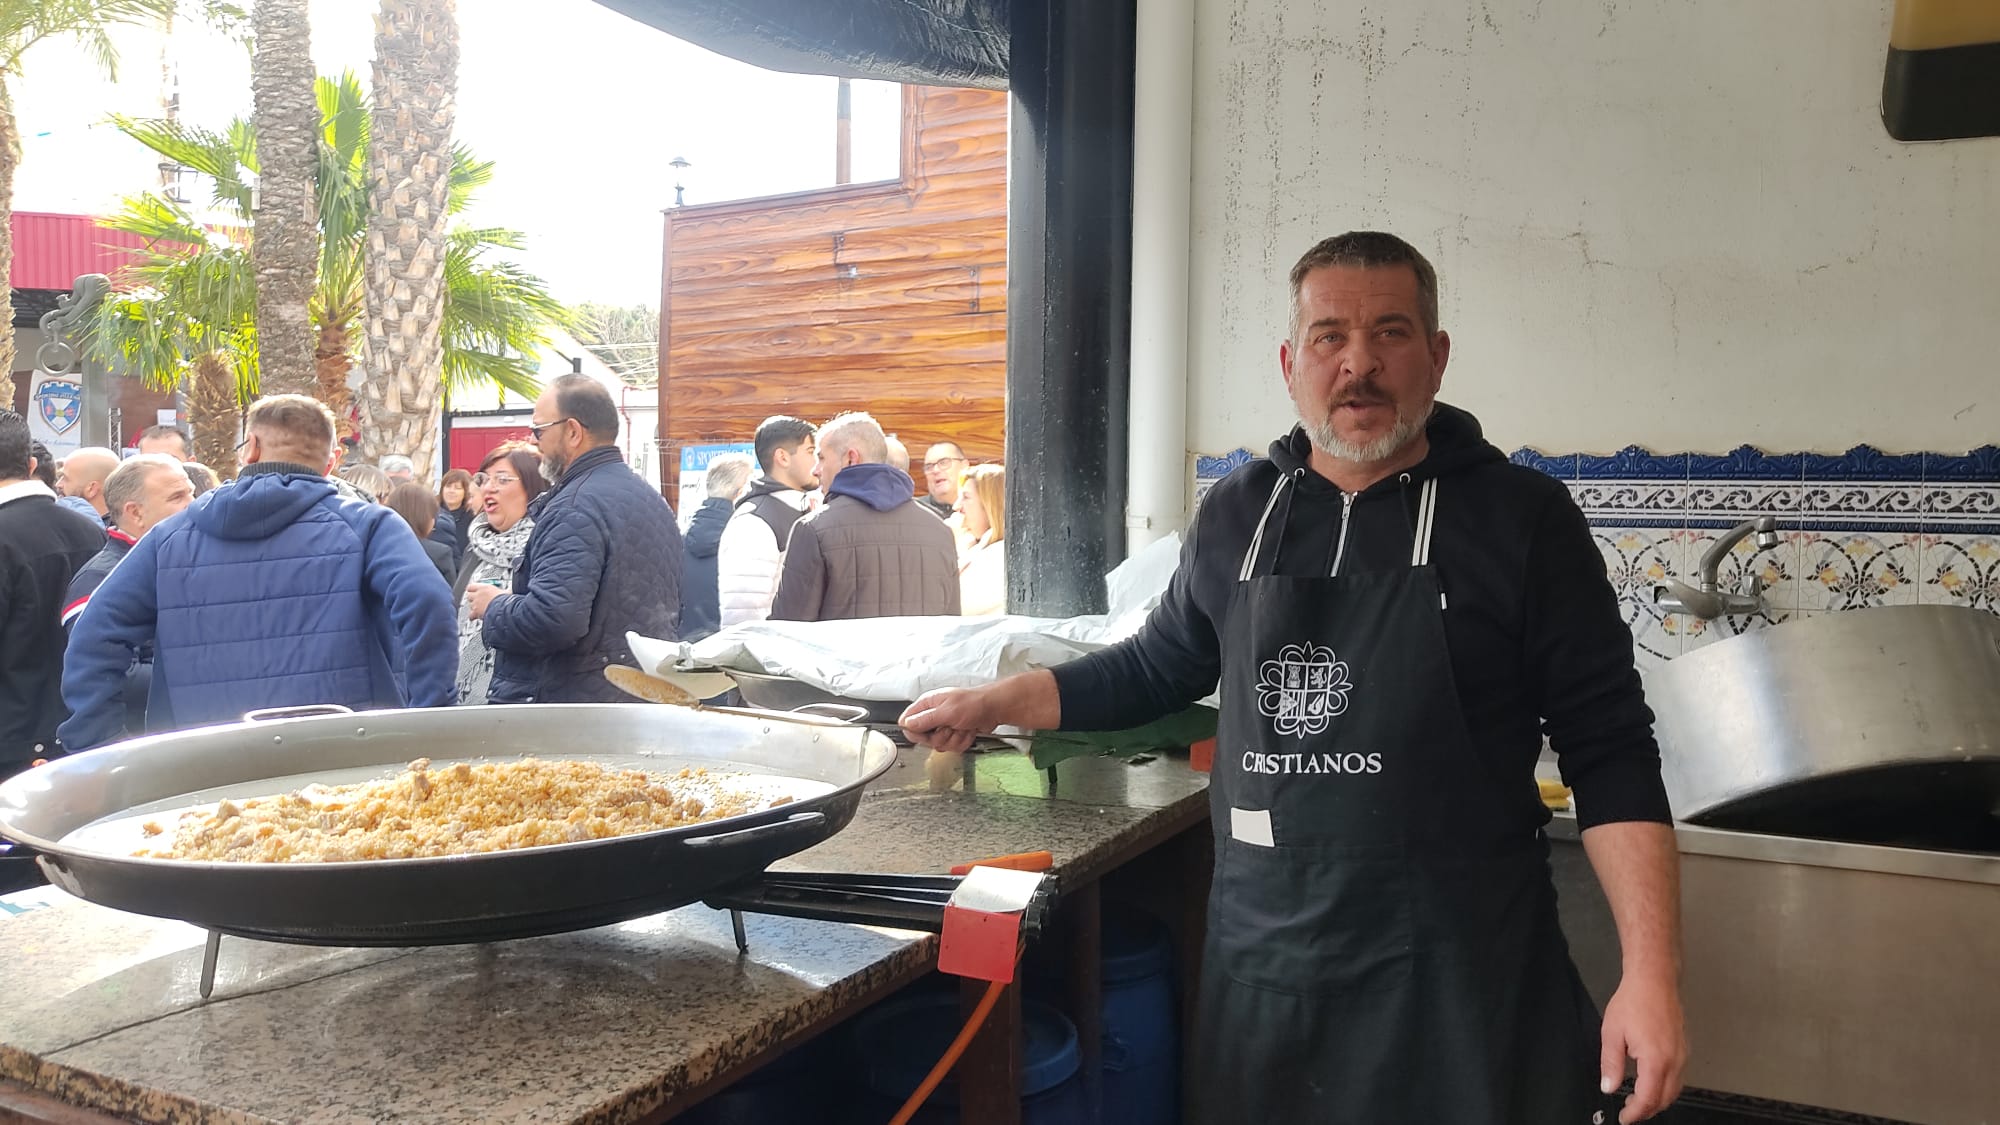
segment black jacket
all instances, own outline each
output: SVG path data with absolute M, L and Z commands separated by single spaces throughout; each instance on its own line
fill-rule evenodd
M 680 589 L 681 601 L 680 631 L 682 639 L 697 640 L 717 631 L 720 626 L 718 575 L 718 553 L 722 534 L 732 515 L 734 505 L 728 500 L 712 497 L 705 500 L 692 517 L 684 541 L 684 557 Z
M 101 522 L 58 506 L 53 496 L 35 485 L 36 492 L 0 504 L 0 778 L 17 771 L 36 757 L 55 753 L 57 728 L 67 715 L 60 695 L 65 635 L 60 621 L 66 592 L 74 574 L 106 545 L 106 532 Z
M 630 699 L 602 677 L 606 664 L 633 662 L 624 636 L 628 630 L 655 638 L 676 639 L 683 545 L 674 514 L 659 492 L 626 465 L 616 447 L 600 447 L 574 460 L 555 487 L 529 505 L 534 527 L 514 576 L 513 595 L 493 599 L 483 619 L 482 634 L 496 657 L 488 698 L 493 702 L 622 702 Z
M 466 534 L 474 509 L 469 504 L 456 512 L 440 505 L 432 531 L 427 538 L 432 542 L 443 545 L 450 552 L 450 571 L 454 576 L 462 563 L 467 544 Z M 459 518 L 460 512 L 464 512 L 464 519 Z
M 1215 486 L 1204 499 L 1162 603 L 1132 639 L 1056 670 L 1065 728 L 1122 729 L 1179 709 L 1213 690 L 1220 676 L 1219 639 L 1247 546 L 1280 473 L 1294 474 L 1297 484 L 1272 513 L 1261 555 L 1268 560 L 1276 536 L 1276 574 L 1325 575 L 1338 548 L 1343 574 L 1408 566 L 1421 483 L 1438 477 L 1432 556 L 1449 602 L 1444 618 L 1456 687 L 1467 728 L 1501 773 L 1522 778 L 1522 815 L 1538 824 L 1548 819 L 1528 781 L 1546 731 L 1585 827 L 1618 820 L 1670 821 L 1649 710 L 1633 660 L 1632 642 L 1589 527 L 1561 481 L 1508 462 L 1465 411 L 1439 404 L 1429 426 L 1430 453 L 1421 464 L 1356 496 L 1344 548 L 1337 547 L 1344 504 L 1341 490 L 1308 468 L 1309 442 L 1298 428 Z
M 94 593 L 117 564 L 130 552 L 136 540 L 114 527 L 109 533 L 105 547 L 88 561 L 73 577 L 67 591 L 61 618 L 66 644 L 76 622 Z M 140 645 L 133 655 L 127 671 L 124 696 L 127 732 L 135 734 L 147 730 L 147 714 L 154 661 L 155 646 L 151 640 Z
M 446 544 L 439 542 L 434 536 L 419 542 L 426 556 L 437 569 L 448 587 L 454 584 L 457 572 L 452 551 Z

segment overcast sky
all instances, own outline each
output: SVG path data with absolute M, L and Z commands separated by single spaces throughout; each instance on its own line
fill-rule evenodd
M 686 181 L 688 203 L 797 191 L 833 182 L 835 80 L 766 72 L 696 48 L 586 0 L 463 0 L 458 8 L 462 39 L 456 136 L 497 166 L 495 181 L 468 216 L 474 223 L 523 229 L 530 238 L 524 263 L 549 280 L 559 298 L 653 305 L 658 300 L 660 211 L 673 201 L 670 159 L 679 154 L 692 162 Z M 101 123 L 108 112 L 158 116 L 164 60 L 179 80 L 183 120 L 218 127 L 250 109 L 248 52 L 202 30 L 182 28 L 162 50 L 163 37 L 139 33 L 120 35 L 123 63 L 116 83 L 99 80 L 80 57 L 63 46 L 45 47 L 30 55 L 16 96 L 25 150 L 14 203 L 18 210 L 103 213 L 122 196 L 157 184 L 156 158 Z M 313 54 L 322 73 L 351 68 L 368 83 L 376 0 L 312 0 Z M 897 172 L 899 99 L 893 84 L 856 83 L 853 170 L 857 180 L 892 178 Z

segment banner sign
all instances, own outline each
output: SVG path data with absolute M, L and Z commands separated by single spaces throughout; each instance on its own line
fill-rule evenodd
M 58 374 L 38 369 L 33 375 L 29 394 L 28 413 L 32 438 L 44 443 L 58 460 L 82 446 L 83 388 L 80 374 L 70 373 Z
M 684 532 L 694 513 L 707 497 L 706 484 L 706 470 L 711 461 L 726 454 L 739 453 L 752 457 L 754 463 L 755 447 L 753 443 L 735 443 L 683 446 L 680 451 L 679 486 L 676 513 Z

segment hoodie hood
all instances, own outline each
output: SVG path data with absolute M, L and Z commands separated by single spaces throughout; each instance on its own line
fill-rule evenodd
M 1407 472 L 1413 481 L 1445 477 L 1473 466 L 1507 459 L 1502 451 L 1484 439 L 1482 429 L 1476 417 L 1466 411 L 1438 401 L 1425 428 L 1430 448 L 1424 460 Z M 1338 491 L 1337 486 L 1310 469 L 1311 442 L 1300 425 L 1269 446 L 1269 458 L 1283 472 L 1298 477 L 1303 491 Z M 1394 487 L 1400 482 L 1394 476 L 1378 483 L 1369 490 Z
M 778 481 L 759 474 L 751 483 L 749 487 L 736 503 L 740 504 L 759 496 L 783 493 L 793 493 L 803 497 L 804 492 Z
M 857 499 L 878 511 L 890 511 L 914 500 L 914 482 L 910 475 L 897 467 L 884 463 L 863 463 L 849 466 L 838 473 L 827 490 L 828 497 L 847 496 Z
M 198 499 L 188 510 L 188 518 L 205 534 L 228 540 L 255 540 L 267 538 L 296 521 L 305 511 L 336 493 L 332 482 L 304 466 L 279 463 L 262 463 L 248 467 L 230 487 L 215 489 Z

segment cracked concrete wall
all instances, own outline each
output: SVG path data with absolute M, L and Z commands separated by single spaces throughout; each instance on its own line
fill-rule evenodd
M 1354 228 L 1392 229 L 1431 256 L 1441 275 L 1443 321 L 1455 343 L 1442 397 L 1476 411 L 1501 447 L 1608 452 L 1628 444 L 1717 452 L 1746 442 L 1773 449 L 1841 450 L 1863 441 L 1891 450 L 1958 450 L 2000 440 L 2000 138 L 1904 146 L 1886 136 L 1877 111 L 1892 6 L 1880 0 L 1602 0 L 1584 5 L 1515 0 L 1198 0 L 1189 446 L 1202 453 L 1262 447 L 1294 419 L 1277 370 L 1276 349 L 1287 320 L 1285 272 L 1316 238 Z

